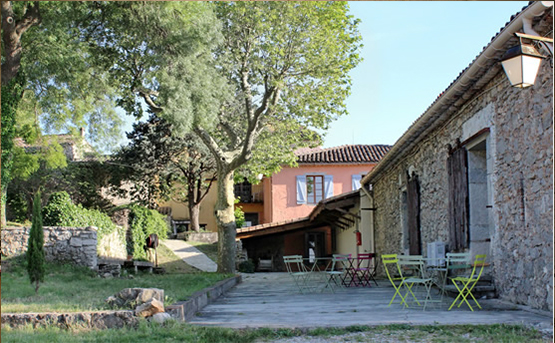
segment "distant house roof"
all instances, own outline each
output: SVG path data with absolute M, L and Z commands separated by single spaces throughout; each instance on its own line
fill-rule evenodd
M 328 148 L 300 149 L 296 152 L 298 164 L 299 163 L 335 164 L 352 163 L 358 164 L 363 163 L 376 163 L 380 161 L 389 150 L 392 147 L 388 145 L 343 145 L 343 146 Z

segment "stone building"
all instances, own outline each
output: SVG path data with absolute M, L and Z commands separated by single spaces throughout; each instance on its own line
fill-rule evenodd
M 553 21 L 552 10 L 546 2 L 533 2 L 512 18 L 473 61 L 407 130 L 376 167 L 363 178 L 361 196 L 373 211 L 360 212 L 362 226 L 369 226 L 373 236 L 373 248 L 378 254 L 395 253 L 428 255 L 427 243 L 444 242 L 448 251 L 469 251 L 473 254 L 484 253 L 488 255 L 489 269 L 498 297 L 504 300 L 553 312 L 553 56 L 543 61 L 534 85 L 525 89 L 511 87 L 499 60 L 509 48 L 518 44 L 515 32 L 552 37 Z

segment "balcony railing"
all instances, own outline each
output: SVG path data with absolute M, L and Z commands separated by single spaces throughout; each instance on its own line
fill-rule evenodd
M 236 198 L 238 198 L 241 203 L 259 203 L 263 202 L 263 192 L 261 184 L 257 185 L 252 185 L 247 182 L 243 182 L 234 186 L 234 193 Z

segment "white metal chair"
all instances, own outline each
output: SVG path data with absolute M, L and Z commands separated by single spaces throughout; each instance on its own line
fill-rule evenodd
M 343 288 L 343 279 L 346 272 L 348 261 L 351 255 L 341 254 L 334 254 L 332 257 L 332 262 L 331 269 L 325 272 L 328 276 L 327 281 L 325 288 L 330 288 L 335 293 L 335 287 L 339 288 Z
M 406 276 L 402 281 L 400 286 L 404 286 L 406 291 L 404 296 L 402 297 L 402 301 L 408 308 L 408 294 L 410 293 L 415 302 L 420 306 L 421 305 L 415 293 L 417 286 L 423 286 L 425 293 L 423 311 L 431 299 L 430 293 L 433 282 L 432 278 L 427 277 L 426 268 L 423 257 L 420 255 L 408 255 L 410 256 L 398 255 L 398 262 L 402 270 L 412 270 L 412 276 Z
M 308 280 L 310 273 L 303 262 L 303 257 L 300 255 L 283 256 L 287 271 L 294 281 L 300 292 L 303 293 L 306 291 L 311 291 L 311 286 L 310 288 L 308 284 Z

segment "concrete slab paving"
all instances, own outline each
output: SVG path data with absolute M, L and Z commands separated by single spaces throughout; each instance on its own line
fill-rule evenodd
M 190 265 L 200 270 L 208 272 L 217 272 L 217 264 L 203 253 L 197 249 L 193 246 L 182 240 L 167 239 L 169 240 L 163 240 L 162 243 L 176 254 L 180 258 L 185 262 Z
M 478 300 L 484 309 L 471 312 L 466 305 L 447 311 L 454 298 L 445 297 L 443 302 L 429 304 L 425 311 L 415 305 L 407 309 L 398 303 L 387 305 L 395 292 L 387 280 L 379 280 L 380 287 L 354 287 L 332 293 L 328 290 L 320 293 L 300 294 L 288 273 L 257 273 L 243 275 L 243 282 L 235 287 L 215 302 L 205 307 L 190 323 L 198 325 L 237 328 L 254 328 L 258 327 L 283 328 L 342 327 L 356 325 L 366 325 L 370 326 L 392 324 L 426 325 L 431 324 L 490 324 L 501 323 L 533 326 L 543 331 L 553 329 L 552 315 L 538 311 L 532 312 L 513 305 L 503 303 L 495 299 Z M 440 298 L 434 289 L 434 298 Z

